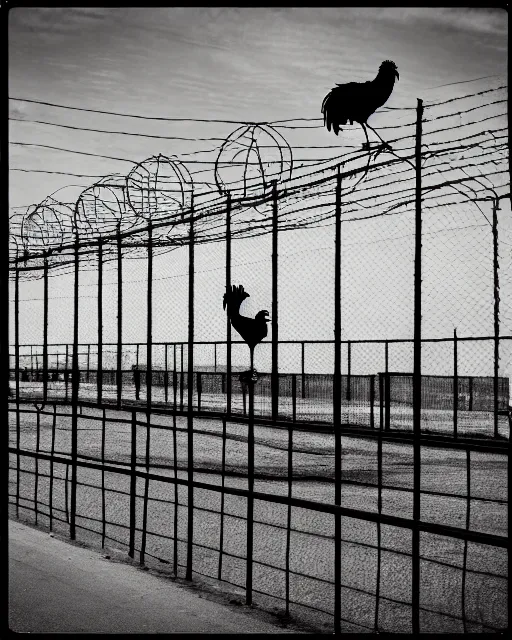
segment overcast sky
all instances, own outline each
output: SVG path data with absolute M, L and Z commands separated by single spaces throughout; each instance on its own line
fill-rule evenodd
M 415 107 L 417 97 L 428 101 L 461 95 L 506 83 L 507 39 L 507 13 L 501 9 L 395 8 L 200 8 L 129 8 L 15 8 L 9 12 L 9 96 L 76 107 L 156 117 L 212 119 L 241 121 L 319 118 L 322 98 L 338 82 L 372 80 L 384 59 L 394 60 L 401 76 L 386 107 Z M 10 205 L 12 214 L 68 184 L 79 185 L 67 192 L 74 198 L 93 180 L 43 171 L 95 175 L 127 172 L 129 163 L 34 147 L 10 146 Z M 135 163 L 155 154 L 178 155 L 208 146 L 80 131 L 11 120 L 9 132 L 11 142 L 34 143 L 132 159 Z M 152 122 L 62 109 L 11 99 L 11 118 L 146 134 L 225 137 L 236 125 Z M 283 237 L 282 254 L 331 246 L 331 232 L 299 232 L 291 242 Z M 185 339 L 182 315 L 164 307 L 159 339 Z M 254 266 L 237 273 L 253 284 L 254 311 L 270 304 L 270 287 L 254 280 Z M 223 247 L 217 246 L 199 251 L 198 268 L 219 270 L 222 288 Z M 197 325 L 201 339 L 222 339 L 223 320 L 207 321 L 209 298 Z M 25 303 L 24 341 L 41 340 L 35 323 L 37 304 Z M 323 128 L 304 133 L 304 140 L 319 145 L 332 145 L 338 141 Z M 305 328 L 300 337 L 332 337 L 332 316 L 319 328 Z M 125 339 L 143 339 L 144 328 L 132 313 Z M 50 341 L 70 328 L 61 318 L 68 314 L 56 310 Z M 314 280 L 297 295 L 302 306 L 315 294 Z M 250 262 L 251 252 L 264 251 L 256 242 L 245 245 L 243 262 Z M 173 258 L 178 273 L 186 273 L 186 255 Z M 290 277 L 305 263 L 301 256 L 289 267 Z M 81 327 L 84 339 L 94 339 L 95 327 Z M 409 317 L 405 325 L 395 318 L 399 335 L 409 331 Z M 63 279 L 52 295 L 65 295 L 67 284 Z M 316 253 L 307 271 L 323 268 Z M 288 323 L 287 337 L 297 335 L 298 329 Z M 350 326 L 361 327 L 361 318 L 354 317 Z M 344 324 L 345 337 L 352 338 L 348 322 Z M 37 285 L 29 284 L 26 296 L 36 291 Z M 370 121 L 379 127 L 378 113 Z M 198 283 L 211 291 L 213 284 Z M 185 294 L 186 278 L 179 285 Z M 21 172 L 14 169 L 40 170 L 36 172 Z M 169 260 L 163 269 L 173 270 Z

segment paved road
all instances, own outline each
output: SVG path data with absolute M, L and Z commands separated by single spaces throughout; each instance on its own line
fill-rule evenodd
M 292 632 L 270 622 L 265 614 L 246 608 L 240 610 L 206 598 L 190 589 L 165 578 L 131 565 L 106 559 L 101 553 L 69 543 L 15 521 L 9 521 L 9 628 L 14 632 L 79 633 L 274 633 Z

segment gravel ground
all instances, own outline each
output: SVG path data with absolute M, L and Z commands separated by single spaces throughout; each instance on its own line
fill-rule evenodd
M 421 631 L 463 632 L 461 617 L 464 603 L 468 632 L 507 627 L 507 550 L 469 542 L 463 604 L 462 597 L 464 542 L 424 532 L 421 536 Z M 295 507 L 291 508 L 290 560 L 290 600 L 326 611 L 322 613 L 291 604 L 291 614 L 328 632 L 332 630 L 333 588 L 332 582 L 334 561 L 334 516 Z M 237 597 L 244 595 L 247 499 L 226 494 L 221 517 L 221 495 L 215 491 L 194 490 L 194 570 L 215 579 L 218 575 L 221 520 L 223 533 L 222 578 Z M 366 632 L 374 626 L 378 559 L 378 525 L 342 517 L 342 613 L 344 631 Z M 254 508 L 254 600 L 263 607 L 280 611 L 284 609 L 286 551 L 287 506 L 256 500 Z M 382 524 L 378 624 L 382 631 L 411 632 L 411 531 Z M 470 529 L 507 536 L 507 459 L 505 455 L 471 453 L 471 496 L 500 501 L 470 500 Z M 333 503 L 334 443 L 333 435 L 298 431 L 293 433 L 293 496 L 321 502 Z M 372 440 L 342 437 L 342 506 L 377 511 L 377 487 L 349 484 L 353 481 L 372 483 L 377 481 L 377 442 Z M 175 535 L 174 485 L 153 480 L 149 485 L 146 562 L 162 568 L 174 562 L 174 540 L 162 537 Z M 288 491 L 288 433 L 282 430 L 255 426 L 255 491 L 285 495 Z M 412 518 L 412 493 L 398 489 L 412 487 L 412 445 L 383 442 L 383 483 L 395 488 L 382 490 L 382 513 Z M 153 472 L 173 477 L 175 454 L 179 478 L 188 476 L 186 418 L 176 417 L 176 451 L 173 443 L 172 417 L 153 416 L 148 452 Z M 422 447 L 422 490 L 446 492 L 466 496 L 466 461 L 464 452 L 426 447 Z M 217 419 L 194 419 L 194 480 L 214 484 L 221 484 L 222 448 L 222 423 Z M 129 477 L 107 472 L 104 478 L 106 490 L 105 507 L 107 543 L 126 551 L 128 532 L 129 496 Z M 77 524 L 93 529 L 96 533 L 78 529 L 78 539 L 98 543 L 101 523 L 86 518 L 102 519 L 101 471 L 78 468 Z M 247 426 L 231 422 L 227 426 L 225 486 L 247 488 Z M 131 453 L 131 424 L 112 421 L 131 418 L 130 412 L 106 411 L 105 459 L 128 465 Z M 422 494 L 421 517 L 426 521 L 466 527 L 466 499 Z M 20 448 L 50 452 L 52 444 L 52 415 L 40 415 L 38 438 L 36 414 L 20 414 Z M 100 458 L 102 446 L 101 422 L 89 418 L 102 416 L 99 409 L 85 409 L 78 426 L 78 456 Z M 178 489 L 178 563 L 183 567 L 186 561 L 187 488 L 181 485 Z M 54 469 L 53 506 L 55 515 L 65 518 L 65 465 L 55 464 Z M 71 417 L 57 417 L 54 446 L 55 453 L 69 454 L 71 443 Z M 20 505 L 34 508 L 35 476 L 21 473 Z M 41 514 L 48 513 L 49 478 L 39 477 L 37 495 Z M 137 463 L 144 465 L 147 427 L 137 426 Z M 136 526 L 142 526 L 144 480 L 137 480 Z M 15 413 L 9 414 L 10 445 L 16 442 Z M 36 461 L 22 457 L 21 469 L 34 470 Z M 50 462 L 38 461 L 39 474 L 49 474 Z M 16 471 L 10 471 L 10 494 L 15 494 Z M 21 508 L 20 516 L 33 522 L 34 514 Z M 38 525 L 48 526 L 48 516 L 39 515 Z M 54 522 L 54 528 L 67 532 L 67 524 Z M 136 534 L 136 549 L 140 549 L 141 531 Z M 138 412 L 137 419 L 145 422 L 145 414 Z M 11 455 L 11 468 L 16 464 L 16 456 Z

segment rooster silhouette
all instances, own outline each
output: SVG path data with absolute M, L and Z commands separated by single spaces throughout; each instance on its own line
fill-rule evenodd
M 394 88 L 395 78 L 399 79 L 398 70 L 394 62 L 387 60 L 381 63 L 377 76 L 373 80 L 362 83 L 352 82 L 344 84 L 338 84 L 324 98 L 321 111 L 324 116 L 324 123 L 328 131 L 332 128 L 336 135 L 347 122 L 358 122 L 363 128 L 369 148 L 369 142 L 366 127 L 370 128 L 375 133 L 380 136 L 367 122 L 368 118 L 380 107 L 386 103 Z M 381 137 L 381 142 L 385 143 Z
M 243 301 L 250 296 L 244 289 L 242 285 L 237 286 L 233 285 L 230 290 L 228 289 L 224 295 L 223 300 L 223 308 L 227 310 L 227 315 L 230 320 L 233 327 L 248 345 L 250 350 L 250 354 L 251 372 L 254 368 L 253 363 L 254 348 L 258 344 L 267 336 L 268 311 L 264 310 L 259 311 L 253 319 L 240 314 L 240 307 Z

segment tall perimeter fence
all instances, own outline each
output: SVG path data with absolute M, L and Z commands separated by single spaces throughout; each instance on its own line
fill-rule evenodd
M 12 514 L 78 539 L 119 547 L 144 564 L 167 568 L 179 577 L 221 581 L 242 600 L 329 631 L 487 631 L 507 628 L 507 491 L 512 361 L 510 177 L 505 86 L 479 92 L 377 113 L 383 141 L 325 146 L 288 142 L 299 133 L 311 143 L 323 125 L 305 120 L 239 124 L 214 149 L 175 156 L 152 155 L 125 173 L 102 177 L 69 203 L 57 192 L 10 218 L 11 337 L 9 357 L 10 503 Z M 253 314 L 266 305 L 270 312 L 269 336 L 256 350 L 257 379 L 252 407 L 241 372 L 248 367 L 248 349 L 233 332 L 221 307 L 224 288 L 241 283 L 250 292 Z

